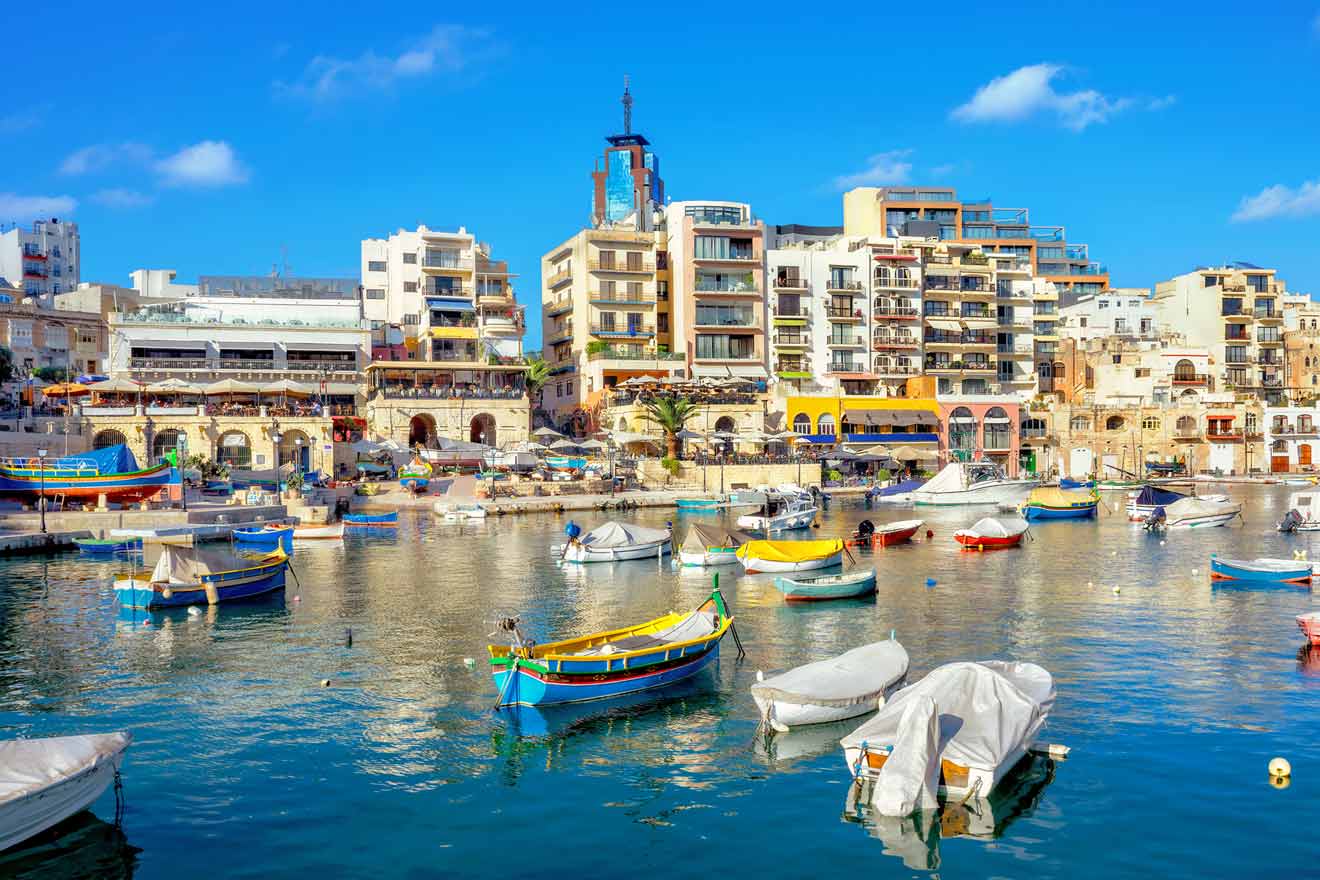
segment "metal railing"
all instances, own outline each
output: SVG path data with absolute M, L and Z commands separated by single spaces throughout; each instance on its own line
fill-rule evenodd
M 621 326 L 592 323 L 590 327 L 590 333 L 600 335 L 630 335 L 639 336 L 656 334 L 654 325 L 625 325 Z
M 825 309 L 827 316 L 831 318 L 850 319 L 861 319 L 862 315 L 861 310 L 850 308 L 827 306 Z
M 783 276 L 776 276 L 773 283 L 773 287 L 780 289 L 789 289 L 804 290 L 808 289 L 808 283 L 806 279 L 801 277 Z
M 656 305 L 656 298 L 652 295 L 648 295 L 644 293 L 636 294 L 621 293 L 616 291 L 612 293 L 606 292 L 593 292 L 588 294 L 589 301 L 596 303 L 602 303 L 614 305 Z
M 903 306 L 905 307 L 876 307 L 872 313 L 878 317 L 891 317 L 914 318 L 918 317 L 920 313 L 916 307 Z
M 864 287 L 860 281 L 850 280 L 836 280 L 830 279 L 826 284 L 827 291 L 863 291 Z
M 646 351 L 636 352 L 610 347 L 602 349 L 597 349 L 588 352 L 588 360 L 592 361 L 601 360 L 629 360 L 682 361 L 686 357 L 680 352 L 664 352 Z
M 601 271 L 627 273 L 655 272 L 655 263 L 651 261 L 637 261 L 633 262 L 625 261 L 607 261 L 596 259 L 588 261 L 588 269 L 595 271 Z

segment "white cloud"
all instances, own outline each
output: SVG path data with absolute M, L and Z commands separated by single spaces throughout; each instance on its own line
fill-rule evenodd
M 1295 189 L 1279 184 L 1267 187 L 1256 195 L 1244 197 L 1231 218 L 1235 222 L 1250 222 L 1288 216 L 1297 217 L 1320 215 L 1320 179 L 1303 183 Z
M 186 147 L 154 164 L 154 168 L 160 176 L 165 186 L 214 187 L 245 183 L 249 177 L 248 171 L 239 161 L 233 149 L 227 142 L 208 140 Z
M 860 171 L 851 174 L 836 176 L 833 181 L 834 187 L 839 190 L 845 190 L 859 186 L 876 186 L 906 183 L 914 165 L 905 159 L 913 152 L 909 149 L 902 149 L 871 155 L 867 160 L 865 167 Z
M 1176 95 L 1171 94 L 1150 99 L 1147 103 L 1146 108 L 1151 111 L 1157 111 L 1165 109 L 1175 104 L 1177 100 Z
M 134 190 L 122 188 L 111 188 L 99 190 L 90 197 L 92 201 L 110 208 L 123 209 L 129 209 L 141 207 L 151 204 L 154 200 L 154 196 Z
M 77 203 L 73 197 L 65 195 L 57 196 L 25 196 L 12 193 L 0 192 L 0 219 L 19 222 L 54 216 L 67 215 L 75 210 Z
M 1064 93 L 1054 89 L 1053 80 L 1065 70 L 1061 65 L 1042 63 L 1019 68 L 980 87 L 968 102 L 955 108 L 950 114 L 953 119 L 964 122 L 1007 122 L 1020 121 L 1042 113 L 1053 113 L 1063 126 L 1079 132 L 1090 125 L 1106 122 L 1112 116 L 1132 106 L 1132 98 L 1112 99 L 1093 89 Z
M 292 82 L 276 81 L 274 87 L 277 94 L 320 102 L 331 101 L 352 93 L 387 90 L 404 80 L 419 78 L 436 73 L 457 73 L 470 66 L 476 58 L 489 51 L 489 35 L 487 31 L 456 25 L 438 25 L 419 41 L 397 55 L 378 54 L 371 49 L 354 58 L 341 58 L 329 55 L 318 55 L 312 58 L 298 79 Z
M 125 142 L 117 144 L 95 144 L 79 149 L 65 158 L 60 167 L 60 173 L 66 175 L 80 175 L 103 170 L 112 165 L 122 162 L 138 164 L 149 162 L 153 151 L 148 146 L 132 142 Z

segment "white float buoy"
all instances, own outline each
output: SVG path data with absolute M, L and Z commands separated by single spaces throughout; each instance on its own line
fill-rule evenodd
M 1283 757 L 1276 757 L 1271 759 L 1268 765 L 1268 770 L 1271 776 L 1284 777 L 1289 777 L 1291 773 L 1291 767 L 1289 762 Z
M 189 616 L 198 616 L 202 613 L 200 608 L 194 605 L 189 607 L 187 612 Z
M 330 685 L 330 680 L 328 679 L 323 679 L 321 683 L 322 687 L 327 687 L 327 689 Z
M 1112 592 L 1116 595 L 1120 594 L 1122 589 L 1118 586 L 1114 586 L 1112 590 Z
M 474 667 L 475 663 L 474 658 L 467 657 L 463 661 L 464 665 L 468 668 Z
M 1194 567 L 1191 571 L 1192 575 L 1197 575 L 1199 572 L 1199 570 L 1195 568 Z
M 1161 540 L 1160 542 L 1160 546 L 1165 546 L 1167 542 L 1165 540 Z
M 1087 583 L 1087 588 L 1090 589 L 1094 587 L 1094 586 L 1093 582 L 1089 581 Z

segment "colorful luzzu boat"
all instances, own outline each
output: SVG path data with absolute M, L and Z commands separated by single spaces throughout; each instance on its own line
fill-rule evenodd
M 201 604 L 215 605 L 221 602 L 252 598 L 284 588 L 289 557 L 280 549 L 255 558 L 247 558 L 229 553 L 166 545 L 162 549 L 161 556 L 149 575 L 134 574 L 114 581 L 114 590 L 122 607 L 150 610 Z
M 1095 517 L 1100 499 L 1096 489 L 1083 490 L 1048 487 L 1034 488 L 1020 509 L 1024 518 L 1030 521 L 1060 519 L 1082 519 Z
M 414 458 L 409 464 L 400 469 L 398 474 L 401 486 L 406 490 L 414 494 L 422 494 L 427 491 L 433 472 L 430 465 L 419 458 Z
M 692 677 L 717 659 L 721 640 L 734 623 L 718 587 L 700 607 L 689 613 L 672 613 L 635 626 L 527 647 L 513 620 L 503 622 L 500 627 L 512 635 L 512 646 L 488 645 L 492 673 L 499 696 L 496 706 L 542 706 L 605 699 L 668 685 Z
M 63 496 L 67 499 L 96 500 L 103 494 L 109 502 L 132 503 L 151 497 L 175 479 L 173 468 L 166 462 L 141 470 L 131 452 L 123 443 L 90 452 L 44 461 L 34 458 L 0 461 L 0 497 L 22 500 L 34 500 L 44 494 L 49 497 Z

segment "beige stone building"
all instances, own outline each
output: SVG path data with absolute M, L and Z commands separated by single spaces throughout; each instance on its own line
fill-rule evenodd
M 0 301 L 0 342 L 13 352 L 15 369 L 21 373 L 44 367 L 66 368 L 72 375 L 101 372 L 105 369 L 108 352 L 108 335 L 105 322 L 98 313 L 63 311 L 41 308 L 29 302 L 18 302 L 16 296 L 10 296 L 11 301 Z
M 448 361 L 436 362 L 413 361 L 397 363 L 375 362 L 367 368 L 366 422 L 372 437 L 389 438 L 409 446 L 433 446 L 442 439 L 505 447 L 529 439 L 531 411 L 525 384 L 526 365 Z

